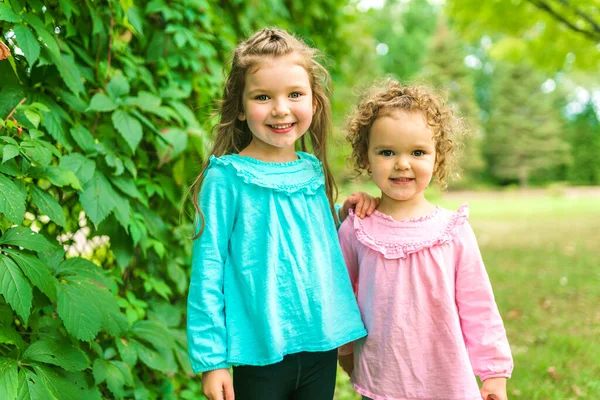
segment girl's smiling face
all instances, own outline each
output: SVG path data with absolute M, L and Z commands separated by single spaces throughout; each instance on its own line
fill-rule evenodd
M 410 112 L 399 110 L 394 110 L 388 115 L 377 118 L 370 129 L 368 152 L 368 167 L 371 172 L 373 180 L 382 192 L 382 204 L 396 202 L 410 203 L 414 205 L 420 205 L 422 201 L 425 202 L 424 191 L 432 180 L 436 156 L 433 133 L 421 112 Z
M 249 128 L 253 135 L 253 145 L 256 150 L 262 151 L 272 154 L 295 155 L 294 144 L 310 127 L 314 111 L 311 85 L 307 71 L 299 64 L 297 55 L 291 54 L 287 56 L 268 58 L 247 72 L 242 99 L 243 112 L 238 115 L 238 119 L 247 122 Z

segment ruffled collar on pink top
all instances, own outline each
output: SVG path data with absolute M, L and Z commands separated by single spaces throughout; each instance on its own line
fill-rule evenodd
M 352 211 L 350 212 L 356 237 L 364 245 L 380 253 L 387 259 L 405 258 L 412 253 L 431 247 L 452 241 L 468 218 L 468 204 L 464 204 L 455 211 L 446 210 L 438 206 L 433 212 L 424 216 L 398 221 L 383 213 L 376 211 L 369 217 L 362 219 L 355 217 Z

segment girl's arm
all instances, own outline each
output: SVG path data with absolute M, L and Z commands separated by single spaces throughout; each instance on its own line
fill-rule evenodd
M 201 236 L 193 241 L 192 270 L 188 298 L 187 321 L 188 349 L 193 370 L 197 373 L 230 367 L 227 361 L 227 339 L 225 323 L 224 286 L 224 267 L 228 253 L 228 242 L 233 229 L 235 194 L 224 169 L 215 166 L 206 172 L 200 198 L 200 207 L 204 215 L 204 230 Z
M 513 368 L 513 361 L 503 322 L 494 299 L 491 285 L 477 243 L 474 232 L 468 222 L 465 223 L 459 237 L 459 243 L 456 256 L 456 302 L 461 322 L 464 339 L 475 374 L 479 376 L 482 381 L 492 378 L 509 378 Z

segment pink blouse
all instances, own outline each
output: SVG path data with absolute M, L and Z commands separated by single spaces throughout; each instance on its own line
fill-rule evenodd
M 368 336 L 354 342 L 354 368 L 352 379 L 355 389 L 362 395 L 378 400 L 482 400 L 475 375 L 482 380 L 494 377 L 510 377 L 513 367 L 512 357 L 502 320 L 497 308 L 488 276 L 472 229 L 468 222 L 468 208 L 464 204 L 455 212 L 439 208 L 427 216 L 399 221 L 377 211 L 370 217 L 361 219 L 351 214 L 339 229 L 339 236 L 342 249 Z M 351 345 L 340 348 L 340 354 L 348 354 L 353 351 Z

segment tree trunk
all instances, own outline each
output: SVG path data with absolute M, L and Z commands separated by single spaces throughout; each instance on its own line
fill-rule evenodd
M 528 171 L 529 173 L 527 166 L 523 165 L 519 168 L 519 180 L 520 188 L 525 190 L 528 186 Z

